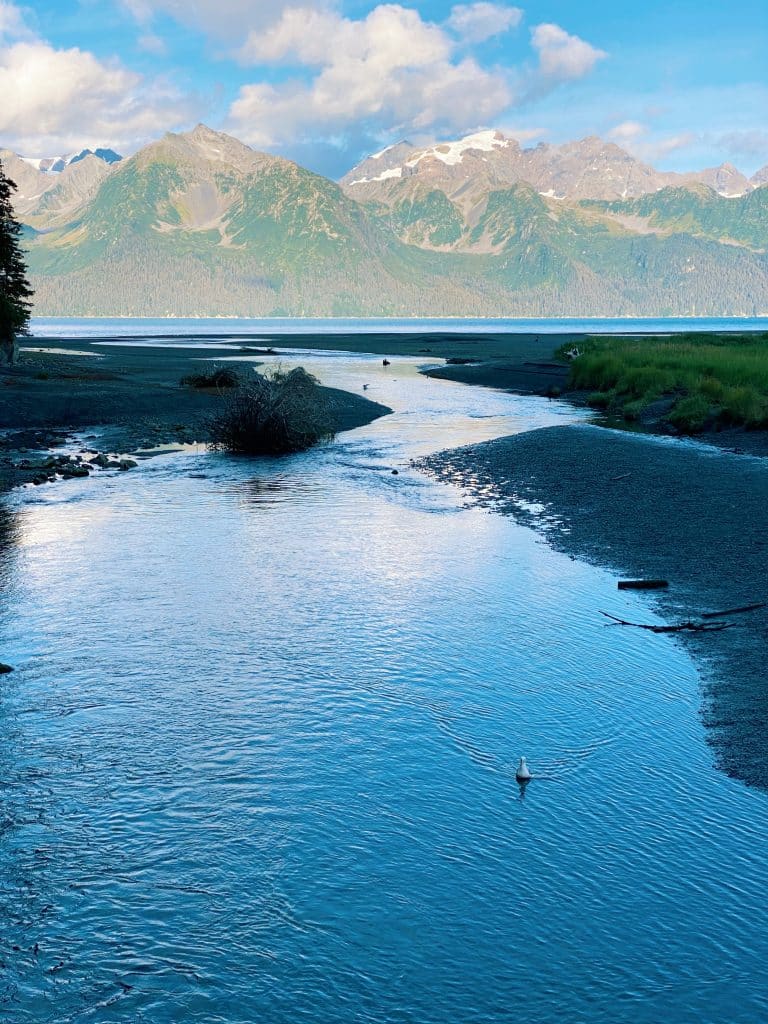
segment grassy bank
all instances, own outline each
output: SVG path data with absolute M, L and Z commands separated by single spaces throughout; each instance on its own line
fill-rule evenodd
M 686 334 L 673 337 L 649 337 L 627 338 L 590 337 L 580 344 L 581 355 L 572 361 L 569 387 L 589 391 L 589 404 L 629 420 L 643 420 L 643 414 L 652 407 L 682 433 L 695 433 L 724 426 L 741 426 L 753 429 L 768 428 L 768 335 L 732 335 Z M 564 345 L 559 355 L 572 346 Z

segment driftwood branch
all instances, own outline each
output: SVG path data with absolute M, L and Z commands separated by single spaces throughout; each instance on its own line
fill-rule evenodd
M 709 612 L 702 613 L 701 617 L 705 619 L 718 618 L 731 615 L 749 612 L 756 610 L 762 609 L 768 606 L 767 602 L 759 602 L 751 604 L 719 611 Z
M 731 627 L 734 623 L 724 622 L 702 622 L 688 621 L 671 625 L 663 625 L 645 624 L 628 621 L 603 611 L 599 612 L 615 624 L 637 628 L 661 634 L 682 632 L 686 631 L 695 632 L 707 632 L 720 631 Z

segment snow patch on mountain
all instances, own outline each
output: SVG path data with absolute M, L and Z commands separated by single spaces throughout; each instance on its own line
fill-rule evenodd
M 357 179 L 348 184 L 351 185 L 382 181 L 389 179 L 400 178 L 402 177 L 402 167 L 388 169 L 373 177 L 365 177 Z
M 113 150 L 105 148 L 97 148 L 96 150 L 84 149 L 76 153 L 63 156 L 36 158 L 20 157 L 24 162 L 44 174 L 59 174 L 68 166 L 84 159 L 88 156 L 94 156 L 106 163 L 111 164 L 119 161 L 123 158 Z
M 455 165 L 461 163 L 466 152 L 471 150 L 491 152 L 496 149 L 504 149 L 510 145 L 510 140 L 505 138 L 498 132 L 494 130 L 488 130 L 469 135 L 457 141 L 440 144 L 425 150 L 407 162 L 406 166 L 410 168 L 414 167 L 423 160 L 429 158 L 435 158 L 448 165 Z

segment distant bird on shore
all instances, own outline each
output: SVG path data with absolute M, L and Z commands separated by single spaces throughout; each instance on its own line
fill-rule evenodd
M 521 756 L 516 772 L 516 781 L 521 783 L 530 781 L 532 776 L 526 762 L 526 758 Z
M 383 361 L 383 366 L 388 366 L 390 365 L 390 361 L 388 359 L 384 358 Z
M 364 383 L 363 388 L 364 391 L 368 389 L 369 385 Z

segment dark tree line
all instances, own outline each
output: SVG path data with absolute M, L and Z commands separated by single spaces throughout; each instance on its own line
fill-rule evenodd
M 31 305 L 32 291 L 27 279 L 27 269 L 20 243 L 21 225 L 15 220 L 11 197 L 16 188 L 15 183 L 6 176 L 0 163 L 0 352 L 9 365 L 15 361 L 17 336 L 28 334 Z

